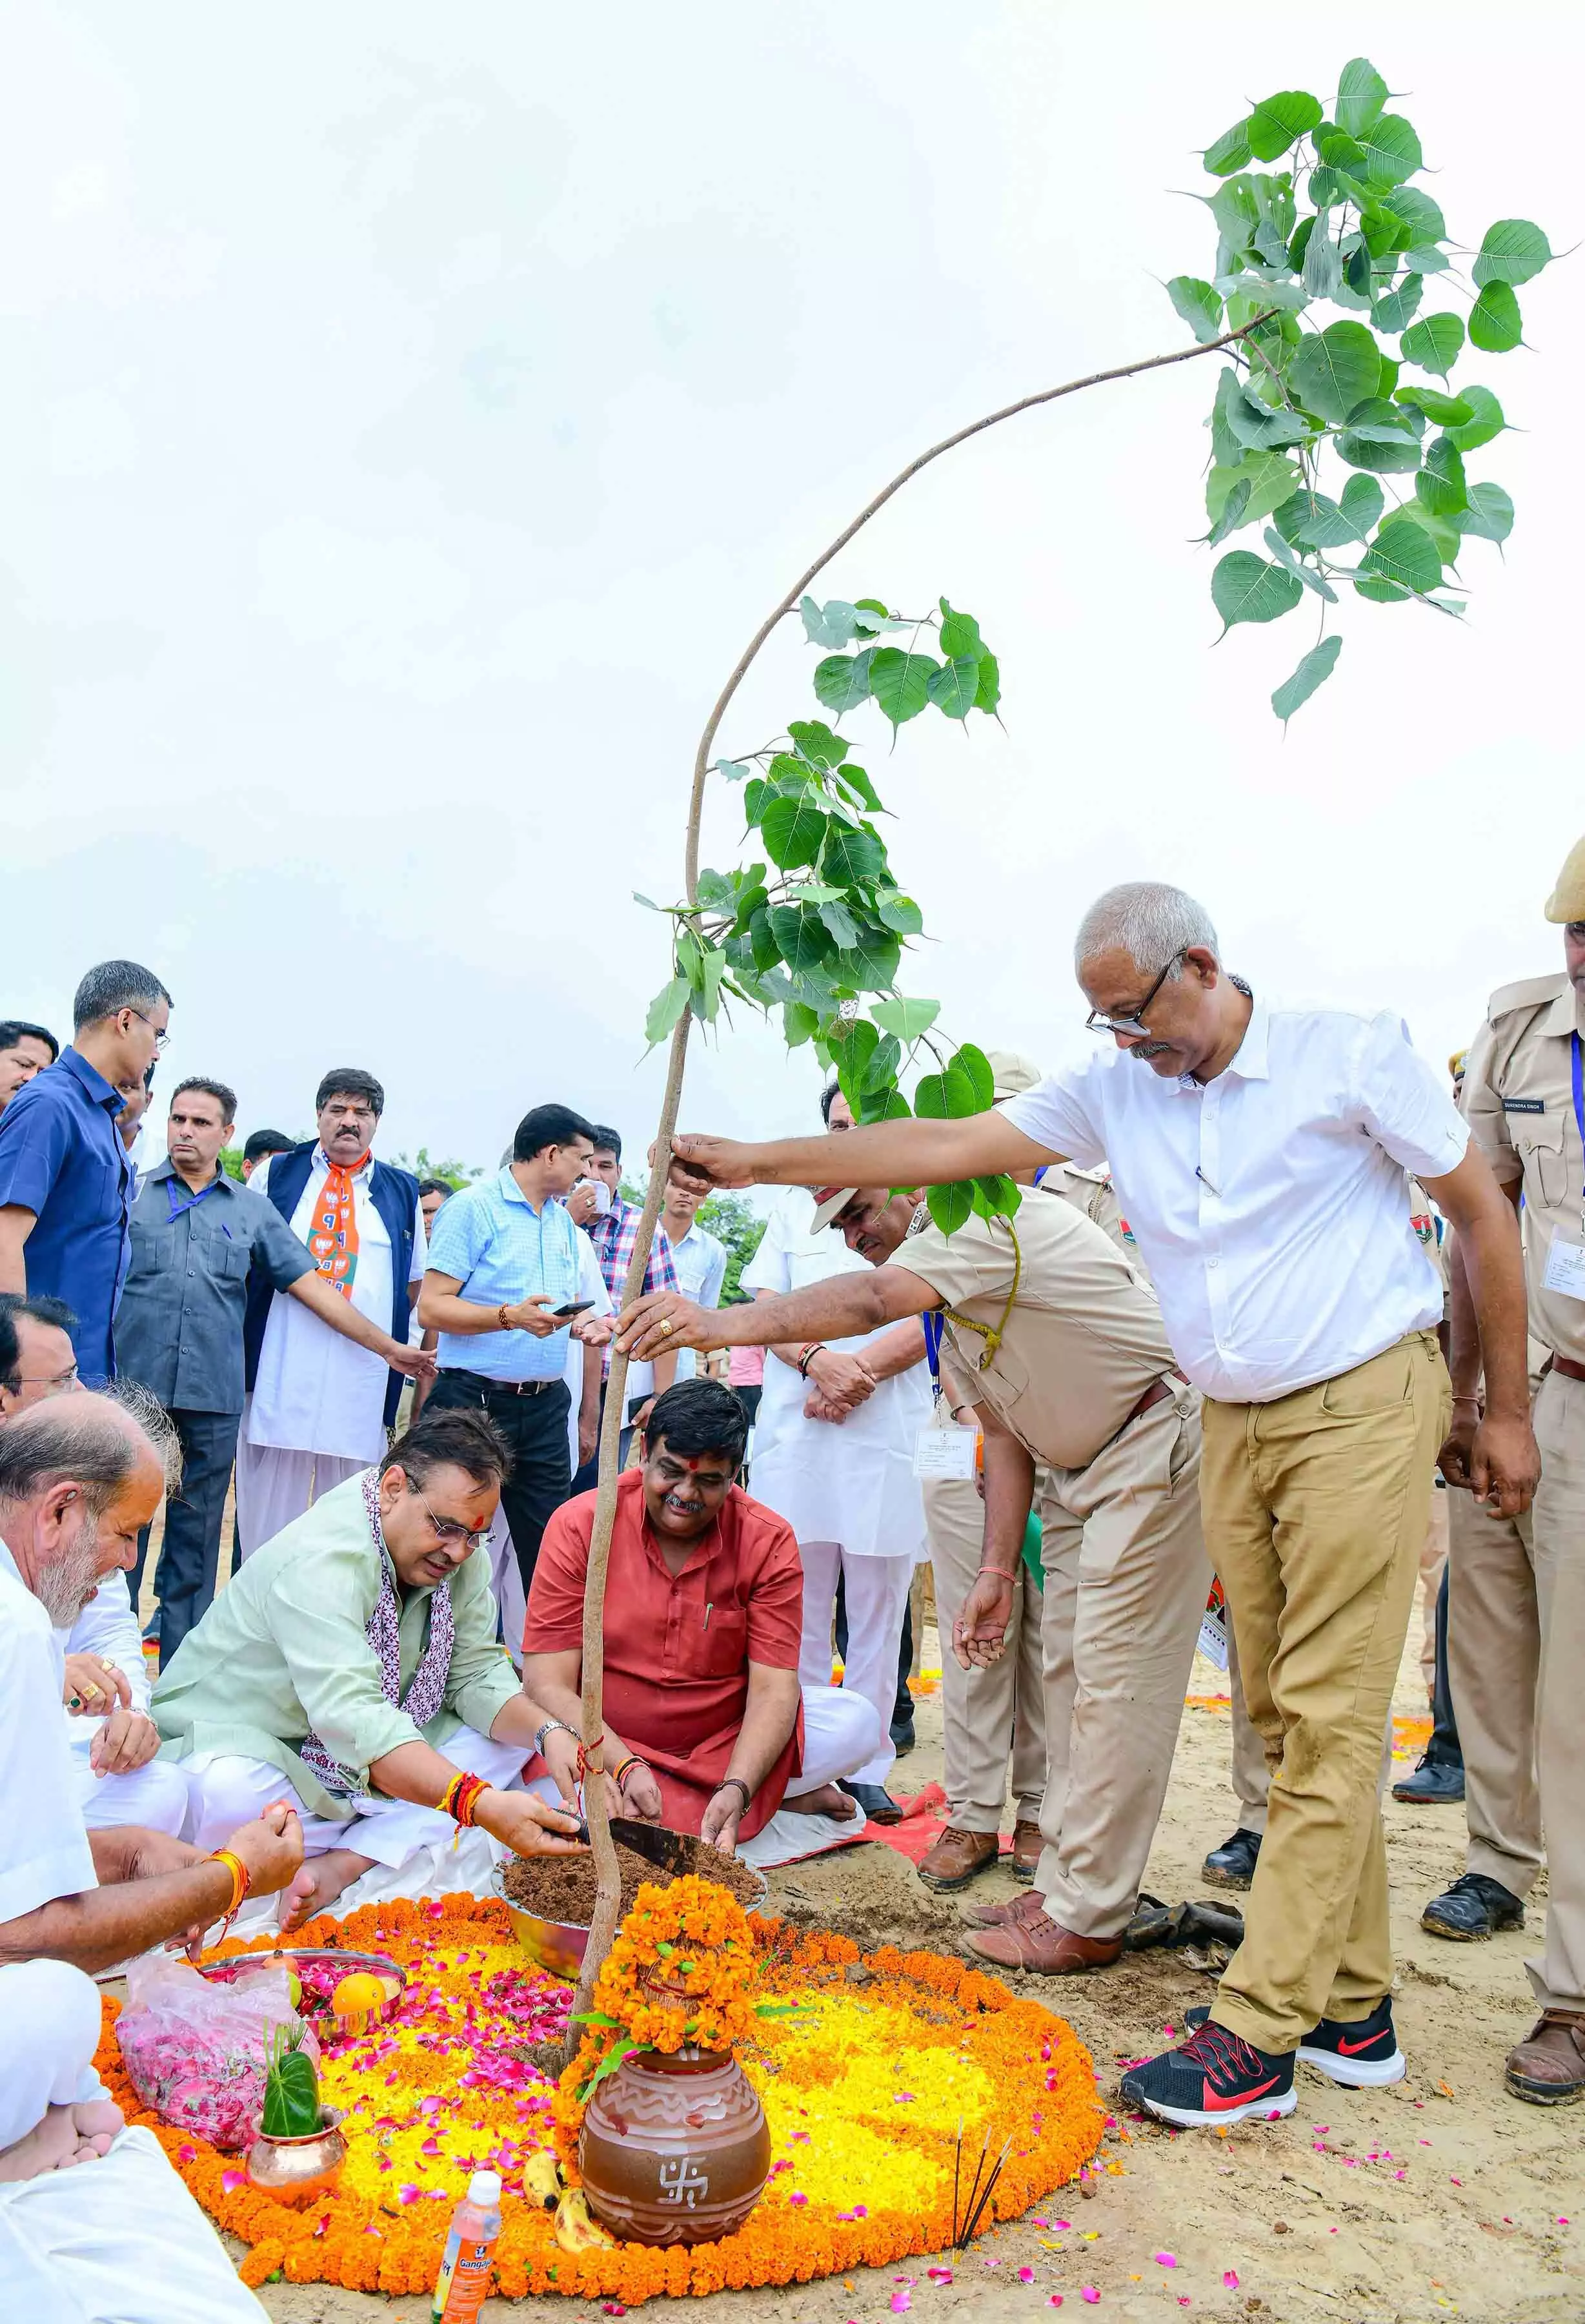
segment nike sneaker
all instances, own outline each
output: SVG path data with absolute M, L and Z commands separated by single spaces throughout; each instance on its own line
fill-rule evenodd
M 1205 2021 L 1180 2046 L 1129 2070 L 1121 2080 L 1120 2095 L 1161 2119 L 1183 2126 L 1219 2126 L 1253 2117 L 1285 2116 L 1295 2110 L 1294 2053 L 1276 2054 L 1262 2052 L 1220 2025 Z
M 1406 2061 L 1396 2042 L 1389 1995 L 1363 2020 L 1345 2022 L 1323 2018 L 1301 2042 L 1295 2056 L 1335 2082 L 1353 2088 L 1379 2087 L 1399 2082 L 1406 2074 Z M 1207 2024 L 1210 2009 L 1200 2006 L 1187 2012 L 1185 2021 L 1192 2029 Z

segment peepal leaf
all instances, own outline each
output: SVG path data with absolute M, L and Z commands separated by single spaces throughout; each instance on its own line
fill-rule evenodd
M 1376 302 L 1370 313 L 1374 327 L 1388 335 L 1395 335 L 1405 329 L 1418 310 L 1424 292 L 1424 275 L 1412 272 L 1405 274 L 1400 284 Z
M 981 1050 L 972 1044 L 961 1043 L 953 1059 L 954 1067 L 959 1069 L 968 1081 L 971 1102 L 968 1111 L 978 1112 L 989 1110 L 995 1101 L 995 1076 L 988 1058 Z
M 1445 434 L 1436 438 L 1426 454 L 1424 464 L 1415 479 L 1415 491 L 1418 503 L 1433 516 L 1453 518 L 1467 506 L 1467 496 L 1462 455 Z
M 690 987 L 687 978 L 675 977 L 651 1000 L 647 1015 L 645 1029 L 646 1041 L 651 1048 L 666 1038 L 682 1017 L 689 1000 Z
M 1246 448 L 1267 449 L 1307 439 L 1311 432 L 1297 413 L 1265 403 L 1258 396 L 1244 389 L 1228 398 L 1225 417 L 1233 435 Z
M 1225 178 L 1243 169 L 1252 157 L 1249 135 L 1249 123 L 1246 120 L 1237 124 L 1216 141 L 1202 156 L 1203 166 L 1210 174 Z
M 809 795 L 795 798 L 777 798 L 766 808 L 760 826 L 764 844 L 773 862 L 785 870 L 813 863 L 818 856 L 832 820 Z
M 1497 221 L 1488 230 L 1472 268 L 1472 279 L 1479 289 L 1491 283 L 1520 284 L 1533 279 L 1553 257 L 1545 233 L 1529 221 L 1510 219 Z
M 1341 650 L 1342 639 L 1335 635 L 1325 639 L 1305 654 L 1293 674 L 1271 696 L 1272 709 L 1286 724 L 1332 672 Z
M 1231 476 L 1231 483 L 1222 500 L 1221 512 L 1216 518 L 1207 537 L 1208 545 L 1217 547 L 1246 521 L 1246 512 L 1252 488 L 1249 477 L 1234 472 L 1212 470 L 1212 479 L 1208 479 L 1208 497 L 1212 481 L 1220 476 Z
M 1445 378 L 1464 346 L 1465 327 L 1460 316 L 1444 312 L 1422 318 L 1404 332 L 1400 344 L 1403 360 Z
M 973 1213 L 973 1185 L 970 1180 L 930 1186 L 926 1192 L 926 1203 L 934 1223 L 945 1235 L 949 1236 L 963 1227 Z
M 939 638 L 943 654 L 950 660 L 968 656 L 980 657 L 985 650 L 977 618 L 954 608 L 944 596 L 939 602 L 942 617 Z
M 929 1029 L 939 1015 L 940 1002 L 934 1001 L 897 997 L 871 1005 L 869 1014 L 884 1032 L 894 1034 L 903 1044 L 912 1044 Z
M 869 690 L 881 711 L 896 727 L 922 713 L 929 701 L 929 678 L 940 667 L 934 656 L 891 647 L 872 650 L 869 675 Z
M 1292 610 L 1303 595 L 1302 586 L 1293 575 L 1249 551 L 1232 551 L 1219 561 L 1212 576 L 1212 597 L 1224 622 L 1223 634 L 1242 622 L 1269 622 Z
M 1497 484 L 1489 481 L 1478 484 L 1469 489 L 1467 506 L 1454 513 L 1451 521 L 1460 532 L 1501 543 L 1511 532 L 1515 511 L 1510 496 Z
M 1467 422 L 1448 426 L 1448 435 L 1462 452 L 1477 449 L 1505 430 L 1507 425 L 1499 401 L 1492 392 L 1479 384 L 1462 389 L 1461 400 L 1470 408 L 1472 416 Z
M 1471 420 L 1475 410 L 1465 396 L 1455 396 L 1415 385 L 1396 389 L 1393 401 L 1419 410 L 1430 420 L 1444 427 Z
M 867 649 L 855 656 L 834 655 L 817 664 L 813 678 L 814 689 L 820 703 L 840 718 L 868 698 L 871 691 L 870 672 L 874 650 Z
M 1361 57 L 1354 59 L 1344 66 L 1339 82 L 1334 111 L 1338 128 L 1352 138 L 1359 138 L 1378 119 L 1388 95 L 1387 84 L 1368 60 Z
M 1169 280 L 1166 287 L 1175 310 L 1190 327 L 1199 343 L 1209 344 L 1217 338 L 1221 329 L 1222 301 L 1212 284 L 1199 279 L 1181 274 Z
M 1367 186 L 1384 189 L 1395 187 L 1419 171 L 1424 163 L 1419 138 L 1406 118 L 1384 114 L 1372 124 L 1360 142 L 1363 148 L 1363 176 Z
M 928 699 L 948 717 L 963 721 L 974 706 L 979 684 L 980 664 L 977 656 L 966 655 L 931 670 L 927 683 Z
M 825 770 L 836 768 L 844 759 L 848 746 L 844 740 L 822 722 L 795 720 L 789 723 L 788 734 L 800 755 L 813 766 Z
M 1321 103 L 1307 91 L 1279 91 L 1256 106 L 1245 126 L 1250 152 L 1261 161 L 1273 161 L 1319 124 L 1323 115 Z
M 850 642 L 856 633 L 857 618 L 854 607 L 843 601 L 831 601 L 823 607 L 806 594 L 800 601 L 799 607 L 808 642 L 828 648 L 841 647 Z
M 1305 586 L 1329 603 L 1337 603 L 1336 593 L 1322 575 L 1304 565 L 1275 527 L 1267 527 L 1264 538 L 1275 558 Z
M 1289 366 L 1288 380 L 1292 392 L 1306 408 L 1330 422 L 1341 423 L 1360 402 L 1374 394 L 1380 372 L 1381 352 L 1370 331 L 1360 324 L 1345 320 L 1332 325 L 1322 333 L 1304 336 Z
M 1422 594 L 1439 586 L 1442 577 L 1441 559 L 1428 533 L 1422 527 L 1405 517 L 1394 517 L 1382 526 L 1357 571 Z
M 1470 344 L 1485 352 L 1510 352 L 1522 341 L 1522 322 L 1519 303 L 1511 286 L 1504 281 L 1490 281 L 1482 288 L 1470 314 L 1469 330 Z

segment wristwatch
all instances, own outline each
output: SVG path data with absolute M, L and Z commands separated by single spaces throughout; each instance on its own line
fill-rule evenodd
M 533 1748 L 536 1753 L 543 1756 L 545 1740 L 549 1733 L 559 1730 L 576 1736 L 578 1730 L 570 1724 L 552 1716 L 547 1719 L 536 1732 L 533 1740 Z

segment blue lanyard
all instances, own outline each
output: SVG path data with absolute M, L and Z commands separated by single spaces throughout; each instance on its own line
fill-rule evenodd
M 939 1394 L 941 1386 L 939 1360 L 945 1328 L 945 1319 L 940 1311 L 927 1310 L 922 1315 L 926 1359 L 935 1393 Z
M 167 1181 L 168 1197 L 168 1222 L 172 1223 L 181 1215 L 205 1200 L 216 1191 L 219 1182 L 217 1177 L 197 1194 L 191 1194 L 175 1174 Z
M 1573 1106 L 1582 1148 L 1585 1152 L 1585 1069 L 1580 1033 L 1576 1030 L 1571 1034 L 1571 1074 Z M 1582 1199 L 1582 1224 L 1585 1224 L 1585 1199 Z

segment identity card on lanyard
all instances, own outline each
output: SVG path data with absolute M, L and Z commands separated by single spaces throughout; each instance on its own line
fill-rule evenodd
M 1544 1277 L 1544 1287 L 1568 1296 L 1585 1301 L 1585 1197 L 1582 1197 L 1580 1239 L 1573 1241 L 1558 1231 L 1553 1235 Z M 1585 1150 L 1585 1072 L 1580 1034 L 1576 1031 L 1571 1035 L 1572 1102 L 1582 1147 Z
M 954 1424 L 945 1427 L 927 1425 L 917 1434 L 912 1473 L 919 1480 L 972 1481 L 976 1475 L 975 1454 L 979 1432 L 976 1426 Z M 945 1325 L 941 1314 L 926 1311 L 922 1318 L 927 1362 L 936 1399 L 941 1396 L 940 1352 Z

